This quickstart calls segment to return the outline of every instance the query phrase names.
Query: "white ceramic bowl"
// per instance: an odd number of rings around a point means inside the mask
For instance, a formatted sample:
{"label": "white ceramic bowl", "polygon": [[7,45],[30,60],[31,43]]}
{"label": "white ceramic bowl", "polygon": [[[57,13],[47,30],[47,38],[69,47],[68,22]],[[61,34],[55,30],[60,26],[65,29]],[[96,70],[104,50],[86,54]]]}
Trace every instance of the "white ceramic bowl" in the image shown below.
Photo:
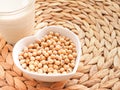
{"label": "white ceramic bowl", "polygon": [[[58,26],[49,26],[47,27],[46,27],[40,30],[35,34],[33,36],[29,36],[22,39],[18,41],[15,45],[13,49],[13,54],[12,52],[14,62],[17,67],[22,71],[33,78],[40,81],[49,82],[54,82],[66,80],[73,76],[76,72],[80,61],[81,51],[81,44],[78,37],[71,31],[69,29]],[[23,68],[22,67],[19,62],[18,56],[19,54],[23,49],[25,47],[34,42],[36,39],[40,39],[50,32],[50,31],[57,32],[64,36],[65,36],[71,39],[76,46],[77,54],[77,56],[75,66],[72,72],[65,74],[40,74],[32,72],[30,72],[26,70]]]}

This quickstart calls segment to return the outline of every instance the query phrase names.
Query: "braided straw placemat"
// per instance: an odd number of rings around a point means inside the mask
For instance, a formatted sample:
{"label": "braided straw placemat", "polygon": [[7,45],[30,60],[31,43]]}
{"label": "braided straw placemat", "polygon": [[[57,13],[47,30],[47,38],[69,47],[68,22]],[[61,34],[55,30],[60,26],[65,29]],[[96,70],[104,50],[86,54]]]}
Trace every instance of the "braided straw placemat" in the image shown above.
{"label": "braided straw placemat", "polygon": [[82,45],[82,55],[78,70],[77,72],[70,80],[66,81],[53,83],[39,82],[34,80],[23,73],[14,65],[13,60],[11,55],[13,46],[12,46],[5,41],[1,36],[0,39],[0,90],[120,90],[120,4],[119,0],[72,0],[37,0],[35,5],[36,11],[35,31],[45,26],[54,25],[58,25],[69,28],[73,32],[78,35]]}

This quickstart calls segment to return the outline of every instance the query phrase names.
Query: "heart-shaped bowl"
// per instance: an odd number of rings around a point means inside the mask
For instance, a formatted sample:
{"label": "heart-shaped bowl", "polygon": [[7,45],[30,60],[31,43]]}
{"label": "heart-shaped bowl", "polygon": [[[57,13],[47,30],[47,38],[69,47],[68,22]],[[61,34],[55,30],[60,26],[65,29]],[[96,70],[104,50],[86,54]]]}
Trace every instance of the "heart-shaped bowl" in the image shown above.
{"label": "heart-shaped bowl", "polygon": [[[44,28],[37,31],[36,34],[32,35],[33,36],[28,36],[24,38],[23,38],[16,43],[13,49],[13,54],[12,52],[14,63],[22,72],[28,75],[36,80],[47,82],[54,82],[63,81],[68,79],[73,76],[76,72],[80,61],[81,53],[81,44],[77,35],[76,36],[73,32],[66,28],[59,26],[48,26],[44,27]],[[23,49],[32,43],[34,43],[36,39],[40,39],[42,38],[50,32],[50,31],[59,33],[63,36],[65,36],[72,40],[73,44],[74,43],[76,47],[77,55],[75,63],[75,67],[73,68],[72,72],[64,74],[40,74],[36,72],[31,72],[27,70],[24,69],[21,65],[19,61],[19,57],[18,59],[20,52],[22,52]]]}

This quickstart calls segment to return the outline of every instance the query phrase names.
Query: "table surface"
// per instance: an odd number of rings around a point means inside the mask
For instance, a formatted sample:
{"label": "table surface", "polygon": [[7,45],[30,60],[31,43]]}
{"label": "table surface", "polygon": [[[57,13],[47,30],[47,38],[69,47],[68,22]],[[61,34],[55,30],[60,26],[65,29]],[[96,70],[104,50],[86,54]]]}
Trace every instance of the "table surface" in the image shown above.
{"label": "table surface", "polygon": [[46,26],[55,25],[57,25],[69,28],[72,31],[78,36],[81,42],[82,48],[82,54],[78,69],[76,74],[68,80],[66,81],[50,83],[37,81],[34,80],[20,71],[14,64],[12,57],[12,52],[13,46],[8,43],[3,39],[5,38],[0,37],[0,90],[120,90],[120,4],[119,0],[37,0],[35,4],[35,32],[42,28]]}

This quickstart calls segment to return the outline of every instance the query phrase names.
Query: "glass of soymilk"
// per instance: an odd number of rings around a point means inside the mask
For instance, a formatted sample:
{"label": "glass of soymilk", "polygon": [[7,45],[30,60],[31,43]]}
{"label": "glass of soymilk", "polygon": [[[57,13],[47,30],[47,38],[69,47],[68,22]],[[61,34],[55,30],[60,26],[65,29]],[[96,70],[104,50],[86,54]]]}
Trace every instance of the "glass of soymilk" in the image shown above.
{"label": "glass of soymilk", "polygon": [[35,16],[34,11],[34,6],[35,0],[0,0],[0,34],[4,37],[7,42],[14,45],[17,41],[26,36],[33,34],[34,28],[34,20]]}

